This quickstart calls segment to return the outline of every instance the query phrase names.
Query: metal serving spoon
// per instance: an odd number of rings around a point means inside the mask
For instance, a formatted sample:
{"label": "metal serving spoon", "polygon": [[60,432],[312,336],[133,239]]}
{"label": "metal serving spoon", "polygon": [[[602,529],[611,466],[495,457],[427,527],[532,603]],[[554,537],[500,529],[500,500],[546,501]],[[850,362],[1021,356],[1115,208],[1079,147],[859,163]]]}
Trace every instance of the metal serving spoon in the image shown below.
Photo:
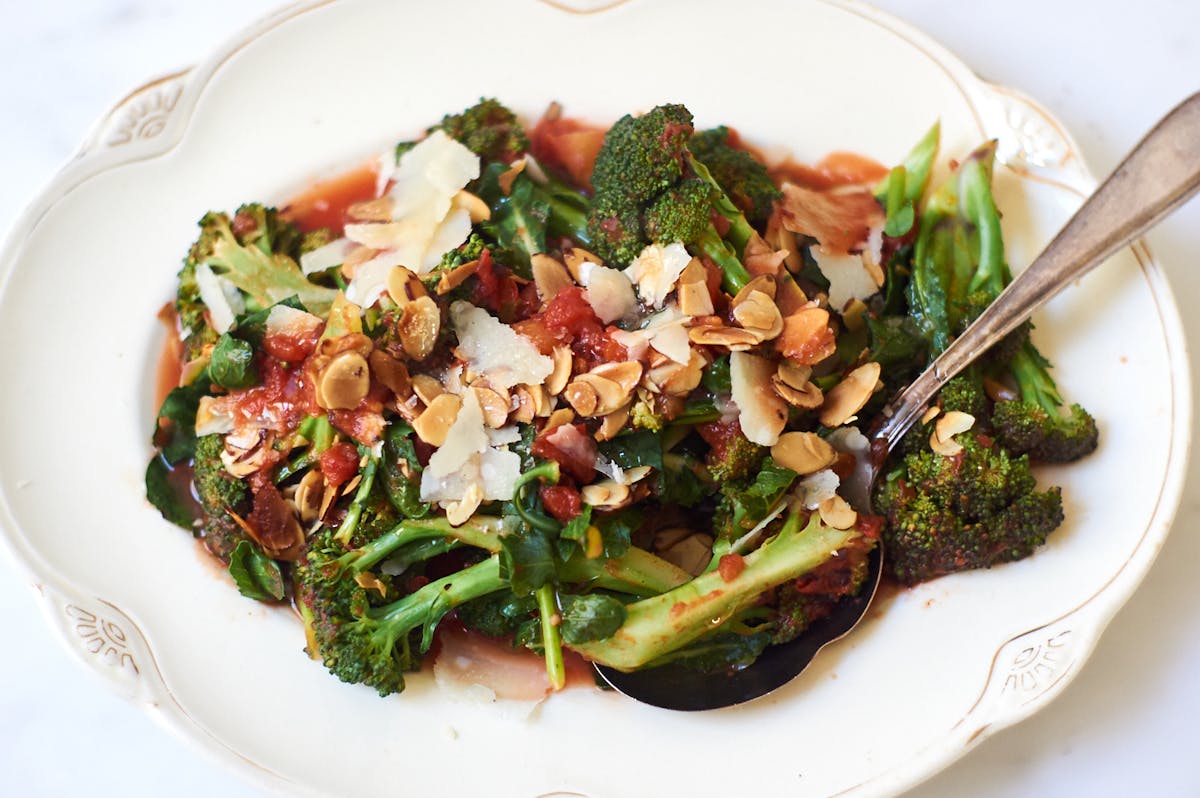
{"label": "metal serving spoon", "polygon": [[[870,431],[871,461],[843,485],[843,494],[855,508],[868,511],[873,484],[888,454],[921,415],[942,386],[1066,287],[1170,214],[1200,190],[1200,93],[1193,95],[1167,114],[1139,143],[1081,207],[1043,251],[958,338],[882,411]],[[813,625],[791,643],[768,648],[753,665],[733,673],[703,674],[670,665],[627,673],[599,665],[595,669],[613,688],[641,702],[668,709],[693,711],[719,708],[749,701],[782,686],[805,669],[820,649],[851,631],[865,612],[878,585],[883,556],[879,546],[871,556],[868,581],[859,596],[840,603],[834,614]]]}

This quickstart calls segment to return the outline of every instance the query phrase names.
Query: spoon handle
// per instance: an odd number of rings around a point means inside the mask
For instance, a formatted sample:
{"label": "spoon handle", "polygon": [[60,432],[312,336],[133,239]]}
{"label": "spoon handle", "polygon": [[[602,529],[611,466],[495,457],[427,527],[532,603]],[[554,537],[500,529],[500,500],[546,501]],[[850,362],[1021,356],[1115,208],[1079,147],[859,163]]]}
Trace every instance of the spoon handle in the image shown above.
{"label": "spoon handle", "polygon": [[1151,130],[1089,198],[1037,258],[1009,284],[996,300],[883,411],[885,419],[875,436],[885,442],[889,451],[912,425],[943,385],[1070,283],[1079,278],[1175,210],[1200,190],[1200,92],[1178,105]]}

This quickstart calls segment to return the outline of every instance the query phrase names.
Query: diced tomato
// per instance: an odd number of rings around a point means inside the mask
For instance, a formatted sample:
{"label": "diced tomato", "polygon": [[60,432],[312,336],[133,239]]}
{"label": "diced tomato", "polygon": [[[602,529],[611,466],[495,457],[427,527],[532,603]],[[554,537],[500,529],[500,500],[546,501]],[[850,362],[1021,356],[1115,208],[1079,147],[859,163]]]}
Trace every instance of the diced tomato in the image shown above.
{"label": "diced tomato", "polygon": [[698,425],[695,428],[702,438],[711,448],[710,456],[715,460],[720,460],[724,459],[726,451],[735,439],[743,437],[739,423],[736,419],[728,421],[713,421]]}
{"label": "diced tomato", "polygon": [[542,485],[539,490],[539,494],[546,511],[557,520],[563,523],[567,523],[579,515],[582,511],[582,500],[580,492],[574,488],[564,485]]}
{"label": "diced tomato", "polygon": [[885,520],[884,516],[861,513],[859,512],[856,523],[855,528],[866,537],[874,539],[878,539],[881,534]]}
{"label": "diced tomato", "polygon": [[532,307],[530,307],[530,295],[523,290],[524,286],[513,276],[509,270],[495,263],[491,256],[490,250],[483,249],[472,283],[471,301],[475,305],[489,309],[502,321],[509,323],[529,315],[538,305],[535,288],[532,297]]}
{"label": "diced tomato", "polygon": [[257,361],[261,383],[253,387],[231,393],[238,414],[247,419],[276,418],[279,422],[278,431],[293,429],[305,416],[321,412],[315,400],[315,392],[304,367],[291,365],[269,356],[261,356]]}
{"label": "diced tomato", "polygon": [[350,480],[358,471],[360,457],[356,448],[347,442],[338,442],[323,452],[318,457],[321,471],[328,483],[336,488]]}
{"label": "diced tomato", "polygon": [[604,362],[618,362],[630,359],[627,349],[610,336],[610,329],[603,326],[583,293],[583,289],[577,286],[570,286],[559,291],[540,316],[541,322],[559,342],[571,343],[574,353],[585,361],[589,368]]}
{"label": "diced tomato", "polygon": [[576,119],[559,117],[542,117],[530,133],[530,150],[539,163],[565,172],[574,182],[583,187],[590,187],[590,179],[596,157],[602,145],[606,131]]}
{"label": "diced tomato", "polygon": [[286,363],[299,363],[312,354],[323,328],[318,326],[306,334],[300,335],[277,333],[266,336],[263,340],[263,349],[273,357]]}
{"label": "diced tomato", "polygon": [[517,333],[526,337],[536,346],[542,355],[552,355],[554,346],[560,342],[546,325],[543,317],[538,316],[513,323],[512,327]]}

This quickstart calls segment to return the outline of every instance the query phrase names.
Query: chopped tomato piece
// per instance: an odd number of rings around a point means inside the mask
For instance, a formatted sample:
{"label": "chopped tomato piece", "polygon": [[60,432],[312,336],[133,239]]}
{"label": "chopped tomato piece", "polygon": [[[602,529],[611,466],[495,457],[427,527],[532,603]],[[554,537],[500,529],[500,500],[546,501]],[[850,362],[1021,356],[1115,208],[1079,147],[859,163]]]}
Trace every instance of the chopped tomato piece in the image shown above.
{"label": "chopped tomato piece", "polygon": [[574,119],[558,117],[552,118],[547,116],[538,121],[530,134],[530,150],[539,163],[563,171],[577,184],[586,188],[590,187],[590,180],[596,157],[603,143],[606,130]]}
{"label": "chopped tomato piece", "polygon": [[338,442],[322,453],[318,457],[322,473],[330,484],[335,487],[342,485],[351,479],[358,471],[360,457],[356,448],[347,442]]}
{"label": "chopped tomato piece", "polygon": [[580,492],[574,488],[563,485],[542,485],[539,490],[539,494],[546,511],[557,520],[563,523],[567,523],[579,515],[582,511],[582,500]]}

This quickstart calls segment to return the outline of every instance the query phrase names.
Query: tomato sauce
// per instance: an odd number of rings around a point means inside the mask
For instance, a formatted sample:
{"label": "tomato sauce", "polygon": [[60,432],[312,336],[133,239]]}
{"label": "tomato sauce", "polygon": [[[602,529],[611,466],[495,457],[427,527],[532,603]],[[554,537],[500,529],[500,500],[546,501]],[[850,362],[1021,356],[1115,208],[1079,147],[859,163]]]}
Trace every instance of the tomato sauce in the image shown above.
{"label": "tomato sauce", "polygon": [[888,168],[874,160],[856,153],[839,151],[828,154],[814,165],[802,164],[790,159],[771,168],[770,172],[776,183],[789,182],[808,188],[823,191],[845,186],[872,185],[884,179],[890,173]]}
{"label": "tomato sauce", "polygon": [[324,180],[316,182],[293,198],[281,211],[282,217],[304,232],[330,227],[335,236],[340,236],[347,221],[347,211],[351,205],[375,198],[378,175],[378,164],[371,162],[343,174]]}

